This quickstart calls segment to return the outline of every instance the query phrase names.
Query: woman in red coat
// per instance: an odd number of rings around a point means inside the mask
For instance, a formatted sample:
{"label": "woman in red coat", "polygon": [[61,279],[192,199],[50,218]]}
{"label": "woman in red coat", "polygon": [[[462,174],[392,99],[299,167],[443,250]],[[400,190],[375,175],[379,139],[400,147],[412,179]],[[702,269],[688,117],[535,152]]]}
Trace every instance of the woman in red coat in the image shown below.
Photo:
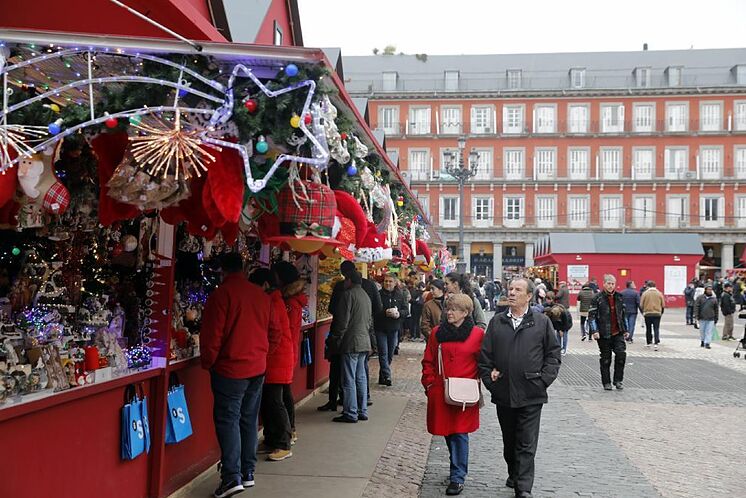
{"label": "woman in red coat", "polygon": [[[446,491],[446,495],[459,495],[463,489],[465,477],[468,471],[469,433],[476,431],[479,427],[479,405],[465,408],[445,404],[443,374],[447,377],[471,378],[478,379],[478,369],[477,364],[484,332],[481,328],[475,326],[472,318],[473,300],[465,294],[455,294],[447,300],[445,309],[446,319],[442,324],[434,328],[429,338],[422,364],[423,368],[421,381],[426,391],[428,400],[427,413],[427,427],[430,434],[445,436],[450,456],[450,483]],[[438,352],[439,346],[442,352],[443,372],[439,369]]]}
{"label": "woman in red coat", "polygon": [[280,461],[292,456],[291,447],[292,432],[289,414],[283,400],[283,387],[292,383],[294,370],[292,337],[288,315],[281,291],[274,288],[274,276],[270,270],[265,268],[257,268],[249,277],[249,281],[264,288],[270,297],[270,318],[269,333],[271,337],[274,333],[279,336],[276,347],[270,349],[267,355],[267,363],[261,401],[260,412],[264,426],[264,445],[261,451],[269,454],[268,459],[272,461]]}

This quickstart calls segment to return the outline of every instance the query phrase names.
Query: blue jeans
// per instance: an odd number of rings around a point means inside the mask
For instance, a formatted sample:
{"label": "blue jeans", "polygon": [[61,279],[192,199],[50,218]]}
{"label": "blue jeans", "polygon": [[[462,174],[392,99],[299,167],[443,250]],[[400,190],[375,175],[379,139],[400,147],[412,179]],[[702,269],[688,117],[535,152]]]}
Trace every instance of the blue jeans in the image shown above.
{"label": "blue jeans", "polygon": [[245,379],[235,379],[224,377],[211,370],[211,386],[214,398],[213,417],[217,437],[221,450],[221,479],[223,483],[227,483],[241,480],[242,476],[254,472],[257,459],[256,455],[258,440],[258,419],[264,375]]}
{"label": "blue jeans", "polygon": [[367,393],[368,383],[365,366],[368,352],[355,352],[342,354],[343,364],[343,415],[348,418],[357,420],[359,415],[367,416]]}
{"label": "blue jeans", "polygon": [[627,326],[627,328],[629,335],[628,339],[631,340],[633,339],[635,328],[636,323],[637,313],[632,314],[630,313],[625,314],[625,319]]}
{"label": "blue jeans", "polygon": [[568,346],[569,335],[569,331],[564,332],[562,336],[560,335],[561,331],[556,330],[555,332],[558,343],[561,347],[562,350],[566,351]]}
{"label": "blue jeans", "polygon": [[468,433],[458,433],[444,436],[449,450],[450,462],[450,481],[463,484],[468,471],[469,441],[469,437]]}
{"label": "blue jeans", "polygon": [[706,344],[710,344],[712,340],[713,330],[715,326],[714,320],[700,320],[699,322],[700,332],[700,336],[701,340]]}
{"label": "blue jeans", "polygon": [[393,359],[394,350],[397,344],[397,339],[398,331],[376,331],[376,337],[378,348],[380,371],[379,376],[384,379],[391,379],[391,370],[390,366]]}

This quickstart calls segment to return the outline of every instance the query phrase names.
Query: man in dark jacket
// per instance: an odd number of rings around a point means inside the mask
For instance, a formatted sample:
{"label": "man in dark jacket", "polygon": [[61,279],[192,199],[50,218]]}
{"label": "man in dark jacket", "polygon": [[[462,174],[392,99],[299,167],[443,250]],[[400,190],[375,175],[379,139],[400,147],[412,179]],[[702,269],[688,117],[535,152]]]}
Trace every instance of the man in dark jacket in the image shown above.
{"label": "man in dark jacket", "polygon": [[627,342],[632,343],[636,324],[636,320],[640,306],[640,295],[636,290],[634,281],[630,280],[626,284],[626,288],[621,293],[622,298],[625,310],[625,321],[627,325],[628,336],[626,340]]}
{"label": "man in dark jacket", "polygon": [[365,362],[370,351],[370,338],[369,331],[372,320],[372,316],[370,299],[362,288],[362,277],[356,270],[345,278],[346,289],[336,304],[335,316],[330,333],[330,340],[334,345],[334,349],[339,352],[342,357],[343,373],[343,414],[332,420],[338,422],[355,423],[359,420],[368,420],[367,409],[367,401],[368,381],[365,369]]}
{"label": "man in dark jacket", "polygon": [[480,377],[491,394],[491,401],[496,404],[504,445],[504,456],[508,469],[506,486],[514,488],[516,497],[530,497],[534,479],[534,461],[538,440],[541,411],[548,399],[546,389],[557,377],[561,360],[560,349],[551,322],[545,315],[530,310],[529,302],[533,292],[533,284],[527,278],[516,278],[510,282],[508,293],[509,309],[494,316],[488,327],[483,340],[479,363]]}
{"label": "man in dark jacket", "polygon": [[710,344],[713,336],[713,331],[716,327],[719,316],[718,309],[718,302],[713,290],[713,284],[707,283],[704,288],[704,294],[700,295],[695,301],[694,307],[695,327],[698,325],[700,330],[701,346],[707,349],[711,348]]}
{"label": "man in dark jacket", "polygon": [[562,281],[559,283],[559,287],[556,293],[555,302],[560,303],[567,311],[570,307],[569,303],[570,295],[566,282]]}
{"label": "man in dark jacket", "polygon": [[222,284],[209,296],[204,310],[200,336],[201,366],[210,371],[214,405],[213,415],[216,433],[221,450],[221,484],[214,493],[215,498],[228,497],[254,485],[254,473],[256,460],[259,408],[268,352],[275,349],[279,343],[280,337],[276,334],[269,335],[270,323],[270,298],[260,287],[249,282],[243,272],[243,261],[238,253],[227,253],[221,257],[221,265],[224,275]]}
{"label": "man in dark jacket", "polygon": [[722,340],[735,340],[733,335],[734,323],[734,314],[736,310],[736,305],[732,294],[733,290],[733,286],[730,282],[726,282],[723,286],[723,293],[721,296],[720,304],[722,313],[724,318],[724,325],[722,337]]}
{"label": "man in dark jacket", "polygon": [[589,320],[594,340],[597,340],[600,352],[600,367],[603,386],[605,390],[612,390],[610,371],[612,350],[615,358],[614,365],[614,384],[618,390],[623,389],[623,377],[626,358],[626,345],[625,340],[628,336],[624,315],[625,311],[622,295],[616,291],[616,278],[612,275],[608,274],[604,276],[603,290],[594,296],[589,313]]}
{"label": "man in dark jacket", "polygon": [[686,325],[694,325],[693,309],[694,311],[694,297],[696,286],[694,279],[693,281],[689,283],[684,291],[685,300],[686,306]]}
{"label": "man in dark jacket", "polygon": [[582,341],[584,341],[588,335],[590,338],[590,332],[587,323],[588,312],[595,293],[589,284],[587,283],[582,285],[581,289],[577,296],[577,306],[580,317],[581,330],[582,334]]}
{"label": "man in dark jacket", "polygon": [[391,363],[393,359],[394,350],[397,345],[397,335],[401,332],[402,322],[408,311],[408,305],[402,292],[398,288],[396,275],[389,274],[384,277],[383,287],[380,291],[382,310],[374,316],[374,324],[378,346],[380,371],[378,384],[391,386]]}

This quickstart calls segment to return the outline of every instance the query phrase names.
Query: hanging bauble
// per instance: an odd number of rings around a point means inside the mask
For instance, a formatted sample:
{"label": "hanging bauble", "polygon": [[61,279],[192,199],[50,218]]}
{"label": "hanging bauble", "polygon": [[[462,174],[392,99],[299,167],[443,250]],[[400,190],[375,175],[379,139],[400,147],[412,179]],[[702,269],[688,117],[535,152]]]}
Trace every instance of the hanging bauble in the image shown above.
{"label": "hanging bauble", "polygon": [[306,125],[310,125],[312,122],[312,117],[310,113],[307,113],[304,117],[304,122]]}
{"label": "hanging bauble", "polygon": [[269,146],[264,137],[265,136],[259,136],[258,140],[255,147],[257,152],[261,154],[265,153],[269,150]]}
{"label": "hanging bauble", "polygon": [[60,133],[62,129],[63,120],[62,119],[58,119],[54,122],[49,124],[48,126],[48,130],[50,134],[55,135]]}
{"label": "hanging bauble", "polygon": [[293,114],[293,115],[290,120],[290,125],[294,128],[299,128],[300,126],[300,118],[297,114]]}
{"label": "hanging bauble", "polygon": [[127,235],[122,238],[121,243],[122,247],[125,252],[132,252],[137,249],[138,243],[137,238],[133,235]]}
{"label": "hanging bauble", "polygon": [[397,206],[402,207],[403,207],[404,203],[404,199],[403,196],[399,196],[397,199]]}
{"label": "hanging bauble", "polygon": [[47,108],[54,112],[54,113],[58,113],[60,112],[60,108],[58,104],[53,103],[51,104],[44,104],[43,107]]}
{"label": "hanging bauble", "polygon": [[258,102],[254,99],[249,99],[244,102],[244,106],[248,112],[253,114],[253,113],[257,111],[258,107]]}
{"label": "hanging bauble", "polygon": [[348,136],[345,132],[342,132],[340,135],[341,140],[347,140]]}
{"label": "hanging bauble", "polygon": [[285,68],[284,70],[286,75],[290,77],[293,77],[297,75],[299,71],[297,66],[294,64],[288,64]]}
{"label": "hanging bauble", "polygon": [[348,167],[347,170],[347,175],[349,176],[353,176],[357,174],[358,170],[354,160],[353,161]]}
{"label": "hanging bauble", "polygon": [[21,253],[21,249],[18,247],[13,247],[11,252],[13,256],[19,256]]}
{"label": "hanging bauble", "polygon": [[106,127],[111,129],[116,128],[118,124],[118,120],[117,119],[113,117],[109,117],[109,118],[105,120],[105,123]]}
{"label": "hanging bauble", "polygon": [[134,115],[129,117],[129,123],[132,125],[136,126],[140,125],[142,121],[142,117],[139,115]]}

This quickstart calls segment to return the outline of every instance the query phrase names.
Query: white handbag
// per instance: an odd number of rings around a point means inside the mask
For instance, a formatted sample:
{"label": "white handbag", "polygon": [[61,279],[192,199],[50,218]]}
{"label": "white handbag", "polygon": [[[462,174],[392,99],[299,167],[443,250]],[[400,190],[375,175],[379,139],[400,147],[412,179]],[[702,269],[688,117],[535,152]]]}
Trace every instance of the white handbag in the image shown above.
{"label": "white handbag", "polygon": [[442,349],[440,344],[438,350],[439,369],[444,382],[444,396],[446,404],[462,407],[462,412],[467,407],[471,407],[479,404],[481,400],[481,394],[480,381],[477,379],[453,377],[447,378],[444,373],[442,357]]}

